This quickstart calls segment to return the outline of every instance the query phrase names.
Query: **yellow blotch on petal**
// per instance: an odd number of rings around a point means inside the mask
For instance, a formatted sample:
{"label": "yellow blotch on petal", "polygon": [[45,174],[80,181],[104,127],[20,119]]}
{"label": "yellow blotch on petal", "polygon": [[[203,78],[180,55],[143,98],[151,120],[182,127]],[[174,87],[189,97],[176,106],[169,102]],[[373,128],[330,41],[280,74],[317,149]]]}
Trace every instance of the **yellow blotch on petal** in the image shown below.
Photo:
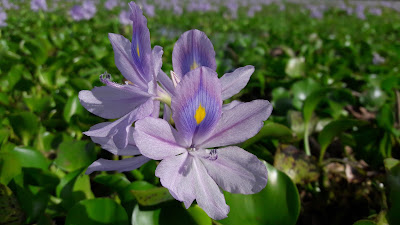
{"label": "yellow blotch on petal", "polygon": [[138,44],[136,49],[138,57],[140,57],[139,46]]}
{"label": "yellow blotch on petal", "polygon": [[195,62],[197,61],[193,61],[192,65],[190,67],[191,70],[193,70],[199,67],[199,65]]}
{"label": "yellow blotch on petal", "polygon": [[200,124],[204,119],[206,115],[206,113],[205,109],[201,104],[201,102],[198,107],[194,116],[195,119],[197,124]]}

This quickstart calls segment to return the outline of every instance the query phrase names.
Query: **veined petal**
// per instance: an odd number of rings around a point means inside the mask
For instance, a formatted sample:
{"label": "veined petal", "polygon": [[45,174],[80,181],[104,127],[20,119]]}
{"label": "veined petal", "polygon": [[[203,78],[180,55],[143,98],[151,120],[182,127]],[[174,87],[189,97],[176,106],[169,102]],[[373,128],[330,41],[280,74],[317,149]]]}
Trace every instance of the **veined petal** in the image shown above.
{"label": "veined petal", "polygon": [[160,182],[164,187],[168,188],[172,196],[176,199],[185,203],[185,205],[187,208],[191,205],[195,198],[195,189],[193,181],[193,176],[189,175],[191,168],[193,158],[186,152],[182,153],[184,154],[169,157],[161,161],[156,170],[155,175],[160,178]]}
{"label": "veined petal", "polygon": [[210,176],[202,163],[199,158],[195,157],[193,159],[191,173],[194,173],[193,184],[195,188],[196,201],[201,208],[207,213],[207,215],[216,220],[219,220],[227,217],[230,209],[228,205],[226,204],[224,196],[222,192],[215,182]]}
{"label": "veined petal", "polygon": [[176,43],[174,47],[172,56],[173,68],[174,72],[178,75],[180,79],[187,73],[191,70],[195,69],[202,66],[208,67],[215,71],[216,69],[215,51],[211,42],[206,35],[206,34],[198,30],[191,30],[182,34],[178,41]]}
{"label": "veined petal", "polygon": [[165,91],[166,90],[169,95],[173,95],[174,91],[175,88],[171,79],[172,78],[169,78],[167,74],[165,74],[161,69],[157,77],[157,79],[163,87]]}
{"label": "veined petal", "polygon": [[150,96],[148,93],[142,91],[138,88],[130,85],[118,85],[114,83],[112,86],[108,86],[94,87],[91,91],[83,90],[79,92],[79,99],[81,104],[85,108],[90,112],[98,116],[108,119],[112,119],[119,118],[125,115],[136,108],[137,106],[142,104],[148,100]]}
{"label": "veined petal", "polygon": [[224,104],[222,107],[222,111],[223,113],[231,109],[240,104],[242,104],[242,102],[235,100],[227,104]]}
{"label": "veined petal", "polygon": [[104,126],[94,126],[88,131],[83,134],[94,137],[105,137],[112,138],[117,148],[122,149],[126,147],[128,143],[128,132],[134,121],[150,116],[153,112],[155,102],[151,99],[148,99],[145,103],[141,105],[129,113],[114,122],[108,123]]}
{"label": "veined petal", "polygon": [[152,51],[152,58],[154,73],[154,80],[155,82],[156,78],[161,70],[162,65],[162,61],[163,49],[161,46],[154,46],[154,47]]}
{"label": "veined petal", "polygon": [[175,137],[177,132],[169,125],[167,121],[156,118],[148,117],[135,122],[134,140],[141,153],[147,157],[157,160],[161,160],[170,156],[174,156],[186,152],[186,149],[178,144]]}
{"label": "veined petal", "polygon": [[254,66],[247,65],[249,66],[242,67],[237,69],[231,73],[228,73],[222,76],[220,79],[221,84],[222,88],[222,99],[225,100],[240,92],[247,84],[251,76],[254,71]]}
{"label": "veined petal", "polygon": [[171,106],[173,114],[173,118],[177,129],[180,135],[189,143],[195,144],[210,133],[216,125],[221,115],[222,102],[221,95],[221,87],[217,76],[215,72],[209,68],[205,67],[201,67],[189,72],[181,81],[176,88],[175,94],[172,100]]}
{"label": "veined petal", "polygon": [[138,168],[150,160],[149,158],[142,156],[137,156],[131,158],[119,160],[111,160],[101,159],[97,160],[90,165],[86,171],[85,174],[90,174],[95,171],[113,171],[115,170],[120,172],[129,171],[133,170]]}
{"label": "veined petal", "polygon": [[128,80],[132,82],[143,90],[147,90],[147,81],[142,77],[133,60],[131,49],[131,42],[127,39],[121,35],[117,34],[109,33],[108,36],[113,48],[115,56],[115,63],[117,67],[123,76]]}
{"label": "veined petal", "polygon": [[[207,170],[208,173],[220,187],[227,191],[232,193],[253,194],[262,190],[267,184],[268,173],[265,165],[254,155],[236,146],[226,147],[227,148],[216,149],[213,157],[199,157]],[[199,150],[205,152],[208,150]]]}
{"label": "veined petal", "polygon": [[142,11],[139,6],[137,6],[134,2],[130,2],[129,5],[131,9],[131,13],[130,18],[133,22],[133,30],[131,48],[131,52],[134,64],[137,70],[143,79],[147,82],[151,81],[155,75],[153,75],[151,60],[152,60],[152,54],[149,29],[147,27],[147,20],[143,15]]}
{"label": "veined petal", "polygon": [[213,131],[206,140],[201,143],[199,143],[196,147],[208,148],[212,147],[225,146],[240,143],[252,137],[259,132],[263,125],[263,121],[265,121],[270,115],[272,111],[272,105],[266,100],[255,100],[248,103],[242,103],[223,113],[217,125]]}
{"label": "veined petal", "polygon": [[[128,139],[128,143],[125,148],[118,148],[114,142],[113,137],[105,136],[106,137],[101,137],[91,136],[92,141],[95,143],[100,144],[102,148],[106,150],[115,155],[129,156],[138,155],[140,154],[139,150],[136,145],[133,139],[133,127],[129,127],[128,136],[127,134]],[[98,124],[97,124],[91,127],[89,131],[94,130],[99,130],[111,124],[111,122],[106,122]]]}

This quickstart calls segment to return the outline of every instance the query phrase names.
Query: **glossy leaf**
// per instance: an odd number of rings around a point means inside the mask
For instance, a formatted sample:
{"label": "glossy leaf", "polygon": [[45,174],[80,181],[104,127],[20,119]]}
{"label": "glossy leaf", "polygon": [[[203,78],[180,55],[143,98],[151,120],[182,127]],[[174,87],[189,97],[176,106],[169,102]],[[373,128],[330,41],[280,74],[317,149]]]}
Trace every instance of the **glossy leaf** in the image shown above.
{"label": "glossy leaf", "polygon": [[107,198],[95,198],[97,199],[84,200],[80,202],[70,209],[68,212],[65,223],[67,225],[77,225],[81,224],[90,225],[107,224],[120,225],[124,225],[128,224],[128,217],[123,207],[118,204],[112,200]]}
{"label": "glossy leaf", "polygon": [[296,187],[289,177],[269,164],[264,162],[268,170],[268,182],[266,187],[261,192],[251,195],[232,194],[227,192],[224,192],[227,204],[230,206],[230,212],[227,218],[220,221],[223,224],[235,225],[240,224],[254,225],[263,224],[272,224],[291,225],[296,224],[296,222],[300,212],[300,198]]}
{"label": "glossy leaf", "polygon": [[293,137],[292,131],[287,127],[283,125],[276,123],[270,122],[266,122],[265,124],[259,132],[258,134],[244,142],[242,145],[243,149],[261,140],[266,138],[273,139],[285,140],[290,139]]}
{"label": "glossy leaf", "polygon": [[58,167],[64,170],[69,172],[85,167],[89,166],[96,158],[96,154],[94,150],[94,144],[84,141],[65,141],[60,144],[57,157],[54,162]]}

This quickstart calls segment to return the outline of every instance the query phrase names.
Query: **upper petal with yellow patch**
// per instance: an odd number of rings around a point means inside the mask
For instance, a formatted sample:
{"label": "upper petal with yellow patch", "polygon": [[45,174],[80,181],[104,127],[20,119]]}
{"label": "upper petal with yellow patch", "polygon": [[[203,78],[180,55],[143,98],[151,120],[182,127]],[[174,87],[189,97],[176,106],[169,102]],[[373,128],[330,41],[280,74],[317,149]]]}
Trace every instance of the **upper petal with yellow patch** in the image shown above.
{"label": "upper petal with yellow patch", "polygon": [[191,30],[182,34],[178,41],[176,43],[174,47],[173,54],[173,68],[174,72],[178,75],[180,79],[186,74],[190,71],[198,68],[202,66],[208,67],[215,71],[216,69],[215,51],[211,42],[206,35],[206,34],[198,30]]}
{"label": "upper petal with yellow patch", "polygon": [[212,69],[205,67],[200,67],[189,72],[181,81],[176,88],[175,93],[172,99],[172,108],[173,118],[177,129],[180,134],[186,140],[188,147],[208,136],[208,135],[213,129],[221,116],[222,105],[221,90],[221,86],[216,74]]}

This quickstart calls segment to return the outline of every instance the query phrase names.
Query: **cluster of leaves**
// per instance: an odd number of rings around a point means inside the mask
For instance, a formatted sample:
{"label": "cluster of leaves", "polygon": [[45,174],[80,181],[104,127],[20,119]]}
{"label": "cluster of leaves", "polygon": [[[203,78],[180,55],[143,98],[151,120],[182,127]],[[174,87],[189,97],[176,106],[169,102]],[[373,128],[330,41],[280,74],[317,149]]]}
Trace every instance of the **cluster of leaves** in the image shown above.
{"label": "cluster of leaves", "polygon": [[[382,16],[368,15],[365,21],[338,10],[329,10],[321,20],[310,18],[307,11],[299,10],[297,5],[288,5],[285,12],[279,12],[277,5],[270,5],[250,19],[245,12],[240,11],[237,20],[221,17],[224,12],[189,13],[178,16],[161,10],[156,17],[148,18],[152,44],[164,47],[164,72],[173,69],[170,60],[174,43],[182,32],[194,28],[204,31],[212,41],[217,54],[218,75],[245,65],[253,65],[257,68],[247,87],[236,99],[246,101],[259,98],[269,99],[274,104],[274,112],[258,135],[242,144],[242,147],[264,160],[269,171],[269,182],[266,188],[258,194],[248,196],[224,193],[231,210],[228,219],[214,222],[196,205],[186,209],[171,197],[168,191],[161,187],[154,173],[157,163],[153,161],[139,169],[124,173],[99,173],[88,176],[83,174],[86,167],[99,157],[111,159],[115,157],[97,147],[81,133],[103,120],[82,109],[76,93],[101,85],[99,75],[107,71],[113,75],[114,81],[122,82],[122,77],[115,66],[112,48],[107,38],[109,32],[131,36],[130,27],[120,26],[117,15],[101,10],[89,21],[73,22],[63,10],[33,13],[24,9],[8,13],[8,26],[0,30],[0,217],[0,224],[60,224],[233,224],[296,224],[311,224],[311,220],[326,224],[350,224],[361,219],[357,224],[384,224],[388,221],[393,224],[400,223],[398,212],[400,204],[398,187],[400,148],[400,95],[399,91],[400,81],[398,63],[400,59],[400,15],[385,9]],[[374,52],[380,54],[386,61],[378,65],[372,64]]]}

